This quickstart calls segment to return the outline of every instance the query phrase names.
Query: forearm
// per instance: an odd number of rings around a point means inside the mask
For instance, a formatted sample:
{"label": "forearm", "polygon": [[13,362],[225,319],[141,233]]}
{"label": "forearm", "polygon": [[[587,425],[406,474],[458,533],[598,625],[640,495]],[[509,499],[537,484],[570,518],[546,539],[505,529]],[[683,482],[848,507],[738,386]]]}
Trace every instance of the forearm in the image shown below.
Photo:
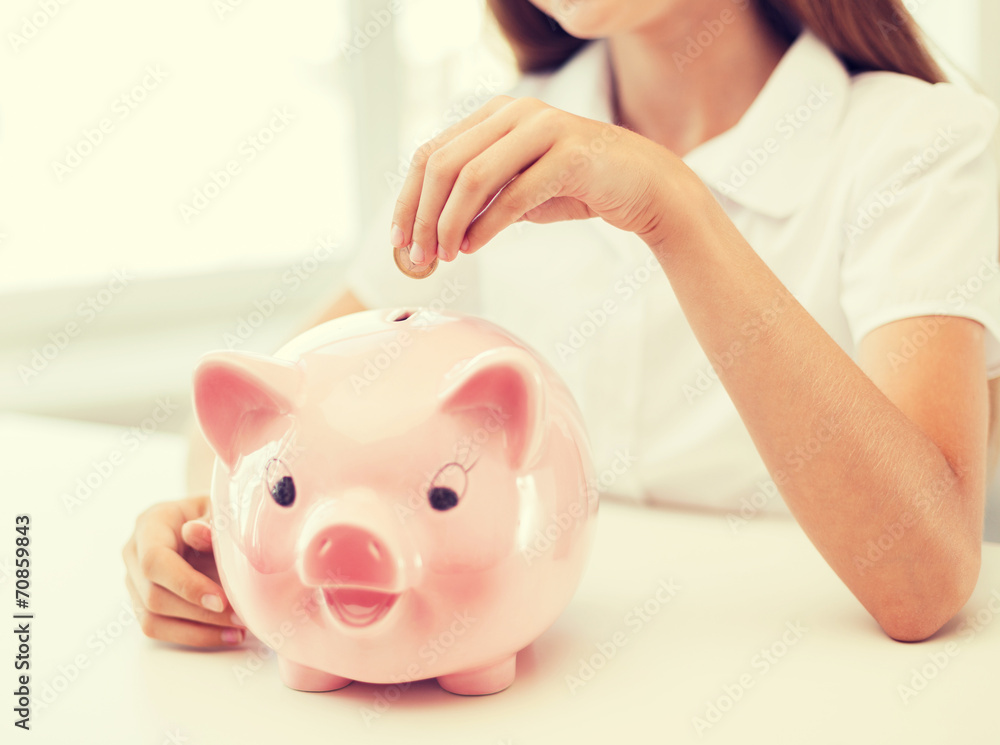
{"label": "forearm", "polygon": [[[888,633],[899,639],[925,638],[956,613],[972,591],[979,571],[981,507],[984,475],[958,457],[951,460],[875,384],[787,291],[712,199],[691,206],[684,214],[697,215],[658,241],[647,240],[661,264],[695,334],[710,360],[726,361],[714,366],[791,512],[829,564]],[[886,547],[872,562],[870,545]]]}

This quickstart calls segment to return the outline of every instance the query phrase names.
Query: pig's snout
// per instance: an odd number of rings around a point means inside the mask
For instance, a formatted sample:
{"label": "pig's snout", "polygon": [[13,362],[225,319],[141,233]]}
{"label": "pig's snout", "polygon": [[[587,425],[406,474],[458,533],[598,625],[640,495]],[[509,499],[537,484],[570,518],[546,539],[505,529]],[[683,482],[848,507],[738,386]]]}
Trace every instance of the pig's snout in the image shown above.
{"label": "pig's snout", "polygon": [[312,588],[331,616],[342,624],[341,629],[366,633],[379,627],[379,622],[387,618],[401,596],[419,580],[420,562],[405,534],[397,525],[392,512],[370,492],[355,490],[336,499],[320,503],[305,522],[298,546],[297,570],[301,583]]}
{"label": "pig's snout", "polygon": [[391,549],[389,543],[363,527],[347,524],[333,524],[321,528],[305,541],[299,572],[304,584],[318,588],[330,612],[345,626],[360,629],[371,627],[386,616],[395,604],[404,588],[403,569],[397,552]]}
{"label": "pig's snout", "polygon": [[349,525],[332,525],[319,530],[310,538],[305,546],[301,570],[303,582],[311,586],[332,587],[344,586],[363,587],[388,591],[398,591],[401,578],[398,558],[385,542],[373,533],[363,528]]}

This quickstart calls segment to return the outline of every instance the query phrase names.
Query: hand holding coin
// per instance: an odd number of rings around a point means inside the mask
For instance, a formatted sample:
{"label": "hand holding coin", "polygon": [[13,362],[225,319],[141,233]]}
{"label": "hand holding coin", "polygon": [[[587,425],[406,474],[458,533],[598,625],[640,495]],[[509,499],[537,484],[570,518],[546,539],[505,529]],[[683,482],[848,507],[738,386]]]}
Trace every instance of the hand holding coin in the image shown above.
{"label": "hand holding coin", "polygon": [[410,260],[409,253],[409,246],[404,245],[394,248],[394,259],[397,266],[404,274],[412,278],[421,279],[430,276],[436,268],[438,261],[436,255],[431,262],[426,264],[415,264]]}

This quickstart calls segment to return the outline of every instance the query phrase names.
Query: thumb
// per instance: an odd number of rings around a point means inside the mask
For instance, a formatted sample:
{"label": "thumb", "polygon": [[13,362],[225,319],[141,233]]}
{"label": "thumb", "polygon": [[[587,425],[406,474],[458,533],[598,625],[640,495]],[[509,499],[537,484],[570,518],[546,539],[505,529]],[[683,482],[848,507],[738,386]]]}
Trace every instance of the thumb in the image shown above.
{"label": "thumb", "polygon": [[185,522],[182,526],[181,531],[181,536],[184,542],[193,549],[197,551],[207,552],[212,550],[212,545],[211,528],[207,521],[203,519],[197,519]]}
{"label": "thumb", "polygon": [[519,218],[518,222],[523,221],[541,224],[569,220],[588,219],[597,215],[584,202],[572,197],[554,197],[527,211]]}

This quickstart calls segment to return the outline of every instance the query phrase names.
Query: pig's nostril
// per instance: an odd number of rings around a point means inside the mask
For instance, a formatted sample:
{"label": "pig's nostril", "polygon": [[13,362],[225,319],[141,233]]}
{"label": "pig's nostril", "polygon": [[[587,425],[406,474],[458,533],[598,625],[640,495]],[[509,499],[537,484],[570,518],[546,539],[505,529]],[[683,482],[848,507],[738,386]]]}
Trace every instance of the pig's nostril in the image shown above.
{"label": "pig's nostril", "polygon": [[406,310],[398,313],[392,320],[395,322],[405,321],[412,316],[412,311]]}
{"label": "pig's nostril", "polygon": [[396,565],[392,551],[370,532],[350,526],[337,526],[326,529],[316,536],[306,554],[304,579],[310,584],[325,586],[354,586],[385,587],[394,585],[396,574]]}

